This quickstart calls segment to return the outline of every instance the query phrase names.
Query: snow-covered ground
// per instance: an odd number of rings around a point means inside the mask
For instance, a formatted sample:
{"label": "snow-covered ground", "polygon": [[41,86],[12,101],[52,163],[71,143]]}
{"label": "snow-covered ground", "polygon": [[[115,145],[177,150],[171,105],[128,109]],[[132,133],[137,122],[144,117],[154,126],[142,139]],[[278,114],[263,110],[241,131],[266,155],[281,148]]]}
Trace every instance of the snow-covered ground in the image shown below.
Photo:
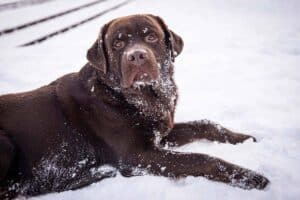
{"label": "snow-covered ground", "polygon": [[[235,0],[219,1],[215,0],[211,1],[187,0],[183,1],[163,0],[136,0],[91,22],[37,45],[21,48],[17,46],[104,10],[123,1],[119,0],[110,0],[60,18],[20,31],[0,37],[0,94],[30,90],[46,84],[64,74],[79,70],[86,62],[86,51],[97,37],[100,26],[113,18],[134,13],[152,13],[162,16],[170,27],[185,40],[185,48],[176,61],[176,80],[179,87],[180,96],[175,121],[184,121],[207,118],[235,131],[251,134],[259,139],[258,143],[248,142],[237,145],[197,142],[175,150],[182,151],[207,153],[260,172],[270,179],[271,183],[264,191],[252,190],[248,191],[200,178],[190,177],[176,181],[161,177],[149,176],[126,178],[119,175],[115,178],[107,179],[89,186],[80,190],[51,194],[33,198],[45,200],[60,199],[80,200],[85,199],[108,199],[112,200],[127,199],[250,199],[300,199],[300,45],[300,2],[296,0],[263,0],[239,1]],[[92,1],[90,0],[62,1],[57,0],[33,6],[0,12],[0,30],[7,28],[62,11]]]}

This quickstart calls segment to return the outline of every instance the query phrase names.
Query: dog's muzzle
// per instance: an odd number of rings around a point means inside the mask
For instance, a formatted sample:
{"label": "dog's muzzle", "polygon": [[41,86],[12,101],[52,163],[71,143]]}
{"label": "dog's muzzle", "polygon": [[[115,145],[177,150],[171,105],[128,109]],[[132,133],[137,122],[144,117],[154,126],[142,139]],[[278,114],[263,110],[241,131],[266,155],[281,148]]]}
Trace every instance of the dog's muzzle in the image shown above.
{"label": "dog's muzzle", "polygon": [[122,58],[121,66],[122,76],[122,84],[121,82],[122,87],[127,88],[131,87],[133,84],[137,82],[141,84],[146,84],[156,80],[159,78],[159,71],[158,67],[157,60],[155,57],[153,51],[148,48],[141,45],[135,45],[131,47],[124,51]]}

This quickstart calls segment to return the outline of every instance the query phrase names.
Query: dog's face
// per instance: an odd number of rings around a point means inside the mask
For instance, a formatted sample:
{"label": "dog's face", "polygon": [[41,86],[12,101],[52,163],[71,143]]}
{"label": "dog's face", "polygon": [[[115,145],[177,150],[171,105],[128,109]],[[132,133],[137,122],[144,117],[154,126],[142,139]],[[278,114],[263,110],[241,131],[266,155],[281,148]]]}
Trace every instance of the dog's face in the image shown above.
{"label": "dog's face", "polygon": [[182,39],[168,28],[161,18],[151,15],[134,15],[120,18],[111,21],[102,28],[97,40],[89,50],[87,56],[90,63],[95,67],[101,71],[104,76],[108,73],[111,73],[118,77],[119,83],[122,88],[127,88],[131,87],[136,83],[142,83],[147,84],[160,78],[161,72],[161,68],[166,62],[173,61],[176,56],[179,55],[183,47],[183,43]]}

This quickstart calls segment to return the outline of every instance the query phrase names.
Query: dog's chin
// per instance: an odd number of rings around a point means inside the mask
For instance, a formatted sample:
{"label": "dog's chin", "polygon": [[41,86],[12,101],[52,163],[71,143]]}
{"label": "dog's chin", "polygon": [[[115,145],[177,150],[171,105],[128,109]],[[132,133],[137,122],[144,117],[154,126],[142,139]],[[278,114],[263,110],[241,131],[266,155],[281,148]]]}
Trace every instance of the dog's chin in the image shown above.
{"label": "dog's chin", "polygon": [[147,81],[137,80],[132,83],[130,87],[123,88],[123,91],[128,94],[136,94],[143,93],[143,91],[147,91],[152,88],[152,89],[157,87],[159,83],[158,80],[151,80]]}
{"label": "dog's chin", "polygon": [[[120,68],[125,69],[129,68],[132,70],[130,74],[124,73],[122,71],[121,86],[124,89],[140,89],[145,87],[152,86],[156,85],[159,81],[160,77],[160,70],[158,66],[158,64],[154,64],[157,62],[150,63],[148,62],[139,67],[135,66],[129,65],[124,64],[124,66]],[[128,70],[124,70],[125,72]]]}
{"label": "dog's chin", "polygon": [[137,74],[133,80],[132,80],[130,84],[122,88],[125,89],[130,90],[134,90],[139,91],[144,88],[157,87],[159,83],[159,78],[154,78],[145,73],[143,74]]}
{"label": "dog's chin", "polygon": [[136,80],[138,81],[134,81],[132,85],[132,88],[135,89],[139,89],[147,87],[153,87],[157,85],[158,83],[158,81],[156,80]]}

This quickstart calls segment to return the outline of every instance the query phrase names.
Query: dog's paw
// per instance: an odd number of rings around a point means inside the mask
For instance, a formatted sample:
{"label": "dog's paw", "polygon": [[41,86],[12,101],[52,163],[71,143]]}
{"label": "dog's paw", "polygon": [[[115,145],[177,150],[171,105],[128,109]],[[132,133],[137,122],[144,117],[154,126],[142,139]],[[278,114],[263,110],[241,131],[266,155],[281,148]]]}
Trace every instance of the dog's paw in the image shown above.
{"label": "dog's paw", "polygon": [[254,142],[257,142],[257,139],[254,137],[253,136],[239,133],[231,133],[227,138],[228,142],[232,144],[242,143],[249,139],[250,139]]}
{"label": "dog's paw", "polygon": [[232,176],[230,185],[238,187],[245,189],[257,189],[261,190],[265,188],[269,183],[269,180],[265,177],[255,172],[251,171],[245,171],[238,174],[235,174]]}

